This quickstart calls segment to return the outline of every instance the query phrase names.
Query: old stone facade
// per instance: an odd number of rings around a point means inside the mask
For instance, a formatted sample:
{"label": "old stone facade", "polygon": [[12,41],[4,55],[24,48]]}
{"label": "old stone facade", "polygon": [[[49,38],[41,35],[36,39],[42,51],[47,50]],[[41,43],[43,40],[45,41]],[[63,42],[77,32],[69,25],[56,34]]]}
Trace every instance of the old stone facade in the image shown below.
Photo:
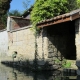
{"label": "old stone facade", "polygon": [[76,26],[75,31],[75,39],[76,51],[76,56],[77,60],[76,58],[76,64],[78,68],[77,73],[79,76],[80,74],[80,19],[78,19],[77,21],[76,19],[75,26]]}
{"label": "old stone facade", "polygon": [[[71,68],[74,68],[72,67],[76,68],[75,63],[76,57],[76,53],[75,38],[75,24],[74,26],[75,21],[71,22],[66,22],[62,24],[58,24],[46,27],[45,27],[47,32],[48,44],[48,56],[49,62],[53,64],[53,65],[58,64],[63,64],[61,63],[65,60],[64,59],[71,61],[72,61],[71,64]],[[56,62],[58,60],[62,62],[56,63]],[[64,26],[65,24],[65,28]],[[70,27],[71,25],[72,27]],[[71,28],[73,27],[73,29]]]}
{"label": "old stone facade", "polygon": [[[19,26],[20,25],[15,23],[20,23],[20,21],[18,22],[19,19],[17,17],[16,22],[14,18],[10,18],[9,16],[8,20],[9,20],[8,24],[9,22],[7,29],[8,27],[8,54],[11,58],[15,51],[17,52],[17,57],[14,59],[18,61],[19,60],[28,60],[33,61],[35,58],[35,37],[34,33],[31,29],[32,25],[28,25],[30,24],[28,21],[29,24],[28,24],[24,26],[24,24],[21,28],[21,25]],[[46,60],[48,56],[48,46],[47,37],[46,36],[44,37],[41,35],[46,35],[45,32],[43,33],[38,36],[37,37],[37,54],[38,52],[37,56],[38,60],[42,60],[44,58]],[[17,29],[14,25],[18,25]],[[9,23],[11,19],[11,21],[13,22]],[[10,25],[11,23],[12,25]],[[15,27],[15,29],[13,28]]]}
{"label": "old stone facade", "polygon": [[0,30],[0,62],[1,60],[2,59],[8,55],[8,37],[7,30],[5,28],[4,30]]}
{"label": "old stone facade", "polygon": [[[33,33],[30,29],[29,27],[27,28],[20,28],[19,30],[15,30],[11,32],[8,32],[9,38],[9,45],[8,54],[10,54],[10,57],[12,55],[14,51],[17,51],[18,54],[17,57],[23,57],[25,59],[34,59],[35,57],[34,58],[35,54],[35,37]],[[38,39],[37,38],[38,50],[38,57],[42,59],[42,38],[40,35]],[[43,44],[44,45],[45,43],[44,49],[44,53],[48,53],[45,51],[47,50],[46,46],[47,48],[46,44],[47,46],[46,38]]]}
{"label": "old stone facade", "polygon": [[[40,34],[36,37],[35,37],[34,33],[31,29],[32,26],[30,20],[28,19],[17,17],[8,17],[7,27],[8,41],[8,55],[11,59],[13,55],[16,51],[17,54],[15,59],[13,60],[17,61],[21,61],[20,60],[24,61],[25,60],[29,60],[33,62],[36,56],[39,61],[44,60],[48,61],[50,64],[54,65],[56,61],[56,59],[57,59],[62,62],[63,59],[74,60],[75,60],[77,59],[78,63],[80,59],[79,56],[80,58],[79,51],[80,53],[79,47],[80,49],[79,42],[80,44],[79,38],[80,38],[79,34],[80,20],[76,18],[80,17],[79,16],[78,13],[79,11],[74,12],[74,10],[72,14],[72,12],[68,14],[60,15],[60,18],[59,16],[49,20],[45,21],[44,21],[38,25],[37,26],[38,28],[39,26],[42,30]],[[37,49],[37,53],[36,55],[36,51]],[[37,46],[36,44],[37,42]],[[75,63],[74,64],[75,66]]]}
{"label": "old stone facade", "polygon": [[[50,36],[48,37],[50,45],[49,47],[50,49],[53,48],[52,51],[51,49],[49,53],[51,54],[48,56],[53,56],[54,52],[58,54],[58,52],[60,56],[61,54],[65,59],[76,60],[78,61],[73,64],[78,66],[78,73],[80,76],[80,54],[79,56],[80,52],[80,44],[79,46],[80,42],[80,33],[79,35],[80,29],[80,9],[76,9],[78,10],[74,10],[68,13],[67,13],[54,17],[50,19],[44,20],[38,23],[37,25],[39,28],[46,27]],[[73,63],[72,61],[71,63],[72,65]],[[50,32],[49,30],[50,27]]]}
{"label": "old stone facade", "polygon": [[77,21],[76,19],[75,26],[76,26],[75,29],[75,40],[76,50],[76,54],[77,60],[80,60],[80,54],[79,56],[80,50],[80,19],[78,19]]}
{"label": "old stone facade", "polygon": [[[50,49],[53,49],[50,53],[49,51],[50,54],[52,52],[53,57],[55,54],[61,61],[60,57],[61,59],[61,56],[65,58],[65,59],[69,59],[76,60],[76,55],[75,40],[75,28],[74,23],[76,22],[66,22],[62,24],[58,24],[54,26],[55,25],[47,27],[47,32],[48,36],[47,36],[49,40],[49,44],[53,43],[52,44],[52,48],[50,47],[49,45]],[[73,28],[73,29],[70,27],[71,25]],[[65,28],[64,26],[65,24]]]}
{"label": "old stone facade", "polygon": [[[55,65],[57,58],[60,62],[61,60],[62,62],[63,58],[68,59],[76,59],[76,55],[75,40],[75,28],[74,23],[76,22],[68,22],[54,26],[50,26],[46,28],[47,27],[42,28],[42,32],[37,36],[37,40],[35,37],[34,33],[31,29],[32,25],[31,26],[30,20],[21,18],[12,17],[8,17],[7,29],[8,39],[8,54],[9,58],[6,58],[13,61],[12,57],[15,51],[16,52],[17,52],[16,58],[14,59],[15,61],[19,61],[23,60],[21,61],[29,60],[33,62],[34,58],[35,60],[35,54],[36,56],[37,57],[39,61],[44,60],[48,61],[50,64]],[[36,48],[35,47],[35,39],[38,41],[36,41],[37,43],[37,56],[35,53]],[[73,28],[73,32],[72,29],[70,26],[74,27]],[[63,26],[66,25],[65,27]],[[12,59],[9,59],[10,58]]]}

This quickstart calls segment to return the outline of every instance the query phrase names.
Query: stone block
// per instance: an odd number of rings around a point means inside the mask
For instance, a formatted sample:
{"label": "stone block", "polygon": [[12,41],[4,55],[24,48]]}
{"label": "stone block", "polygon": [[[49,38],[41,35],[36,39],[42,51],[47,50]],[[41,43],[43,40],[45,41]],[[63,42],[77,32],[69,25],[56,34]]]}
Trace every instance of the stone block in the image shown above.
{"label": "stone block", "polygon": [[[34,59],[35,57],[35,36],[34,36],[32,31],[28,28],[29,29],[20,30],[13,32],[13,37],[12,35],[13,41],[12,45],[11,42],[9,42],[10,46],[8,47],[10,47],[9,51],[10,53],[14,51],[17,51],[19,56],[19,54],[20,54],[26,58],[27,59]],[[38,52],[38,58],[42,58],[42,50],[44,54],[44,58],[46,58],[47,60],[48,54],[48,44],[46,36],[44,39],[43,37],[44,42],[43,40],[43,51],[42,49],[42,36],[38,37],[37,36],[37,40]]]}
{"label": "stone block", "polygon": [[16,41],[17,39],[16,32],[13,32],[13,41]]}

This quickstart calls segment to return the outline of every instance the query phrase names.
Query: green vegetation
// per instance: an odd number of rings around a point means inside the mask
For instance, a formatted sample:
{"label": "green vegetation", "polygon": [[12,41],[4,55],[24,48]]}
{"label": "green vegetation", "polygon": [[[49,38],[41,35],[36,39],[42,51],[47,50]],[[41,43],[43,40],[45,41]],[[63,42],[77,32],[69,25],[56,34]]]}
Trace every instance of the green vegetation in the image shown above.
{"label": "green vegetation", "polygon": [[77,7],[80,8],[80,0],[77,0]]}
{"label": "green vegetation", "polygon": [[62,64],[61,63],[61,61],[58,59],[56,59],[55,62],[57,63],[62,65],[63,69],[64,68],[70,68],[71,66],[71,62],[70,62],[65,59],[62,60],[62,63]]}
{"label": "green vegetation", "polygon": [[6,28],[7,24],[7,18],[8,14],[11,16],[18,16],[18,17],[22,15],[19,11],[18,13],[18,10],[14,10],[10,12],[8,12],[8,11],[10,7],[10,2],[13,0],[0,0],[0,18],[1,16],[0,20],[0,24],[1,26],[0,27],[3,27],[0,29],[2,29]]}
{"label": "green vegetation", "polygon": [[1,24],[5,25],[4,26],[3,28],[6,28],[7,24],[7,14],[5,14],[1,16]]}
{"label": "green vegetation", "polygon": [[[46,1],[42,0],[36,0],[34,6],[34,7],[31,13],[31,19],[33,26],[34,32],[36,28],[36,24],[41,21],[47,19],[54,17],[58,15],[60,15],[68,12],[78,8],[80,6],[77,6],[78,2],[80,2],[79,0],[77,3],[77,0],[44,0]],[[37,30],[38,30],[38,29],[37,28]]]}
{"label": "green vegetation", "polygon": [[5,14],[6,14],[10,7],[10,2],[13,0],[0,0],[0,16],[1,16]]}
{"label": "green vegetation", "polygon": [[59,64],[61,61],[58,59],[56,59],[55,62]]}
{"label": "green vegetation", "polygon": [[13,16],[21,17],[19,16],[23,15],[17,10],[12,10],[14,11],[10,11],[8,14],[8,15]]}
{"label": "green vegetation", "polygon": [[[37,33],[39,30],[36,26],[37,23],[43,20],[45,20],[59,15],[69,12],[78,8],[80,7],[76,5],[78,4],[77,0],[36,0],[31,13],[31,20],[33,25],[32,29],[36,35],[35,36],[36,39]],[[62,63],[62,67],[67,68],[68,68],[72,65],[71,64],[70,62],[67,62],[67,60],[63,60]],[[61,64],[60,62],[62,62],[60,60],[56,60],[56,63]],[[36,51],[35,52],[37,51],[37,45],[35,48]],[[35,43],[37,44],[36,40]]]}
{"label": "green vegetation", "polygon": [[0,21],[0,29],[4,29],[6,27],[7,21],[6,22],[7,18],[7,13],[10,7],[10,2],[13,0],[0,0],[0,18],[1,16]]}
{"label": "green vegetation", "polygon": [[70,68],[71,66],[71,62],[70,62],[65,59],[62,61],[62,67],[65,68]]}
{"label": "green vegetation", "polygon": [[12,10],[14,11],[11,11],[1,16],[1,20],[3,25],[4,25],[4,28],[6,28],[7,24],[7,17],[8,15],[13,16],[21,17],[19,16],[23,15],[17,10]]}

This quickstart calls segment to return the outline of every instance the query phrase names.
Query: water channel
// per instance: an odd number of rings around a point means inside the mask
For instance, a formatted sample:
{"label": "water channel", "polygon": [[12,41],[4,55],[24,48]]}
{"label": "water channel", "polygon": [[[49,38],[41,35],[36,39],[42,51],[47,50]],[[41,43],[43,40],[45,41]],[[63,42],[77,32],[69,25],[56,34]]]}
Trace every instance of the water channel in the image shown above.
{"label": "water channel", "polygon": [[73,73],[69,74],[65,73],[61,71],[50,71],[38,72],[34,72],[27,70],[23,70],[20,68],[14,68],[6,66],[2,64],[0,64],[0,80],[80,80],[80,76],[77,76],[76,72],[74,75],[74,73],[72,74]]}

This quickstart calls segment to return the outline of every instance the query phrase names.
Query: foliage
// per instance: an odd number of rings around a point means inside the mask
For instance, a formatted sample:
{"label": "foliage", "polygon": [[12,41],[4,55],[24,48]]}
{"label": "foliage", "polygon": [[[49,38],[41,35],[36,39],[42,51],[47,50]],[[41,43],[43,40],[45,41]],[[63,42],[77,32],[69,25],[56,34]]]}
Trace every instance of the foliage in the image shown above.
{"label": "foliage", "polygon": [[11,16],[15,16],[20,17],[22,14],[17,10],[12,10],[14,11],[10,11],[8,14]]}
{"label": "foliage", "polygon": [[33,24],[33,29],[37,28],[36,27],[36,24],[41,21],[47,19],[51,18],[55,16],[60,15],[75,9],[77,8],[76,5],[77,4],[76,0],[36,0],[34,6],[34,7],[31,13],[31,20]]}
{"label": "foliage", "polygon": [[[61,64],[63,68],[70,68],[71,66],[71,62],[70,62],[65,59],[62,60],[62,64]],[[61,63],[61,61],[58,59],[56,59],[55,62],[59,64]]]}
{"label": "foliage", "polygon": [[58,59],[55,59],[55,62],[59,64],[62,62]]}
{"label": "foliage", "polygon": [[0,18],[1,16],[0,21],[0,29],[4,29],[6,27],[7,21],[7,13],[10,7],[10,2],[13,0],[0,0]]}
{"label": "foliage", "polygon": [[62,67],[65,68],[70,68],[71,66],[71,62],[70,62],[65,59],[62,61]]}
{"label": "foliage", "polygon": [[0,16],[6,14],[10,7],[10,2],[13,0],[0,0]]}
{"label": "foliage", "polygon": [[4,26],[5,29],[7,25],[7,14],[5,14],[1,16],[1,21]]}
{"label": "foliage", "polygon": [[77,5],[77,0],[66,0],[68,1],[68,5],[66,5],[68,10],[68,12],[74,10],[78,8]]}
{"label": "foliage", "polygon": [[80,0],[77,0],[77,7],[80,8]]}
{"label": "foliage", "polygon": [[1,24],[5,25],[4,26],[5,29],[7,25],[7,17],[8,15],[12,16],[16,16],[20,17],[21,15],[20,11],[19,13],[18,10],[14,10],[10,12],[9,11],[7,15],[7,13],[1,16]]}

